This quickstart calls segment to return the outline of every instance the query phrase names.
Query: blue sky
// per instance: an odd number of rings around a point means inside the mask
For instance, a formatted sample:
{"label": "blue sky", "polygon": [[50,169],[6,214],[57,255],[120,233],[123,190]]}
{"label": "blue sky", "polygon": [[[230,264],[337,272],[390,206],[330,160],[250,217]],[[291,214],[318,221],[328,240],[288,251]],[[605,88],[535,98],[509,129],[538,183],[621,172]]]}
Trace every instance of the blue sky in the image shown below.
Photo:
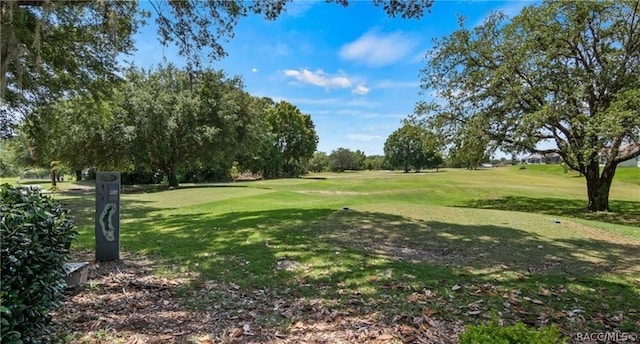
{"label": "blue sky", "polygon": [[[432,46],[432,40],[449,34],[457,28],[457,14],[467,17],[466,26],[471,27],[480,23],[491,11],[500,10],[512,16],[532,1],[450,1],[436,0],[429,13],[419,20],[389,18],[383,10],[366,1],[354,1],[348,8],[323,2],[297,1],[288,5],[287,11],[275,21],[267,21],[257,15],[243,18],[235,29],[235,36],[224,46],[229,56],[211,64],[211,68],[224,70],[228,75],[241,75],[247,92],[255,96],[264,96],[293,103],[304,113],[311,115],[319,137],[318,150],[328,153],[340,147],[364,151],[367,155],[382,154],[385,140],[395,130],[401,126],[401,120],[412,113],[417,101],[429,99],[429,95],[420,93],[419,71],[425,65],[424,55]],[[136,65],[146,67],[154,66],[166,60],[179,65],[184,64],[173,47],[161,47],[151,19],[150,25],[143,28],[136,38],[138,51],[130,58]],[[149,6],[141,0],[141,7]]]}

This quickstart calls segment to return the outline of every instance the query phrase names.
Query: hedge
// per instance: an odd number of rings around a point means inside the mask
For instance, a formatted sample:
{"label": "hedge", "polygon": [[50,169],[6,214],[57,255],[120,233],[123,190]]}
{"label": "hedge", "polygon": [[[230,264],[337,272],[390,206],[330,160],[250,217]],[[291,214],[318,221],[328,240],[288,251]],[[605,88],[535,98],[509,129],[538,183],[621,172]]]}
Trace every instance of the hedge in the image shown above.
{"label": "hedge", "polygon": [[51,322],[51,310],[61,305],[65,273],[63,265],[67,260],[70,246],[77,233],[74,229],[73,223],[60,203],[36,190],[25,190],[5,184],[0,186],[0,224],[1,260],[0,317],[1,343],[39,343],[48,341],[54,332]]}

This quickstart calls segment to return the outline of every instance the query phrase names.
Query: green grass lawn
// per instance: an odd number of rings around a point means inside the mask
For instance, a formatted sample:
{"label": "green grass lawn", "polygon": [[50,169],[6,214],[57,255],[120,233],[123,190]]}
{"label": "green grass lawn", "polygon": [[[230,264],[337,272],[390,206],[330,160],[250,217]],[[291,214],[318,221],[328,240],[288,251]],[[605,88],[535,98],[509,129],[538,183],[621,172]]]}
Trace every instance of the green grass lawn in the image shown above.
{"label": "green grass lawn", "polygon": [[[567,334],[603,330],[638,331],[640,324],[640,190],[637,169],[619,169],[611,191],[611,213],[585,213],[586,192],[584,179],[557,166],[510,167],[472,171],[448,169],[423,173],[371,172],[314,174],[304,178],[222,184],[186,185],[179,190],[129,193],[121,195],[121,250],[134,254],[144,254],[159,261],[158,274],[190,273],[192,280],[180,288],[185,303],[194,309],[205,309],[211,303],[220,303],[234,312],[257,311],[262,325],[280,327],[285,333],[293,322],[313,315],[298,307],[285,316],[270,311],[274,304],[260,306],[231,301],[223,288],[203,291],[200,286],[209,281],[250,291],[263,291],[277,299],[292,303],[312,300],[340,314],[367,314],[382,322],[395,322],[426,314],[442,320],[460,320],[467,324],[483,322],[495,314],[509,323],[521,321],[533,326],[556,324]],[[73,211],[80,234],[75,249],[93,251],[93,192],[59,193],[54,195]],[[75,184],[64,182],[61,189],[73,189]]]}

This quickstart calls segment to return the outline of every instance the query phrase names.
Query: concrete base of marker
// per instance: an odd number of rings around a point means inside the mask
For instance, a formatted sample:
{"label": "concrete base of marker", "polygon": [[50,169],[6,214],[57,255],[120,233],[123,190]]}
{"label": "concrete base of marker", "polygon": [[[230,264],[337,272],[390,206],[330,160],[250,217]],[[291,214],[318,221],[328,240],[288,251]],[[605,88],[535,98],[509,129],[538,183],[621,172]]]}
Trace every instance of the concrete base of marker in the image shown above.
{"label": "concrete base of marker", "polygon": [[88,274],[88,270],[89,264],[86,262],[77,262],[75,263],[68,263],[64,264],[64,268],[66,273],[65,277],[65,281],[68,288],[72,288],[78,286],[87,282]]}

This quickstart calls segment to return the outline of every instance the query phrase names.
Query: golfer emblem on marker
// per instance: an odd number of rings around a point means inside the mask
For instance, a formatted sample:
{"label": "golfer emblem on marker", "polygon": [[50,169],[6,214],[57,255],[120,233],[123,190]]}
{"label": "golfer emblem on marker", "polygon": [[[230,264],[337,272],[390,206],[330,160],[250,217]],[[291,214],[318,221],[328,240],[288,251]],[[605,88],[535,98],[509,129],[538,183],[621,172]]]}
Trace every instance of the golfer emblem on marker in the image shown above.
{"label": "golfer emblem on marker", "polygon": [[102,231],[105,237],[109,241],[114,241],[115,237],[115,230],[112,224],[113,220],[112,217],[116,210],[116,204],[112,203],[108,203],[104,208],[100,216],[100,223]]}

